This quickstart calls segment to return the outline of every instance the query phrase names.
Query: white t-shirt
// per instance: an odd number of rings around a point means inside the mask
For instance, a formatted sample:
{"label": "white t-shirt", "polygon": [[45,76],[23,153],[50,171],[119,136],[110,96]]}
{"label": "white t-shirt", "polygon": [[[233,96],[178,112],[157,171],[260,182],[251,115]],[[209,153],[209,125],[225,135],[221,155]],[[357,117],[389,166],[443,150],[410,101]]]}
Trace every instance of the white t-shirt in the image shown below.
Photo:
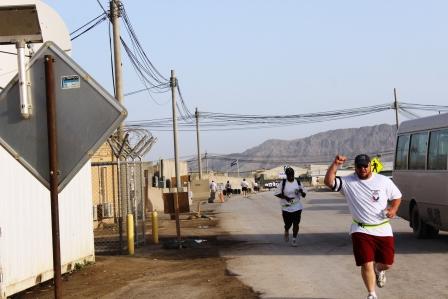
{"label": "white t-shirt", "polygon": [[[335,182],[334,190],[340,190],[345,196],[351,213],[354,220],[360,223],[373,225],[382,223],[388,220],[383,211],[387,208],[388,201],[401,198],[402,194],[393,182],[388,178],[379,174],[373,173],[369,179],[361,180],[355,173],[351,175],[343,177],[336,177]],[[363,227],[353,222],[349,233],[359,232],[377,236],[393,236],[391,225],[389,223],[374,227]]]}
{"label": "white t-shirt", "polygon": [[248,182],[246,181],[242,181],[241,183],[241,187],[243,187],[248,188],[249,186]]}
{"label": "white t-shirt", "polygon": [[213,181],[210,185],[210,189],[211,191],[216,192],[217,190],[217,184],[214,182]]}
{"label": "white t-shirt", "polygon": [[[299,185],[296,179],[292,182],[287,181],[289,180],[285,180],[284,195],[290,198],[293,198],[293,200],[289,202],[288,201],[284,199],[280,199],[280,204],[282,208],[282,210],[289,212],[293,212],[304,209],[303,208],[303,206],[301,202],[300,203],[301,195],[299,191],[298,193],[298,189],[302,189],[306,194],[306,190],[303,186],[299,186]],[[274,195],[278,195],[282,193],[282,182],[280,182],[277,187],[278,188],[274,191]]]}

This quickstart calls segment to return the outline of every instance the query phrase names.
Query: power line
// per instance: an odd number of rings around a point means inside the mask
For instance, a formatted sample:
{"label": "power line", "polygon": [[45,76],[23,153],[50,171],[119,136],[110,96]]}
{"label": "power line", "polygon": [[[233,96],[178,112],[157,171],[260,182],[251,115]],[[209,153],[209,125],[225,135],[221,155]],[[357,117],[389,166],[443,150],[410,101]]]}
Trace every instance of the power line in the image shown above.
{"label": "power line", "polygon": [[69,34],[72,35],[80,30],[85,27],[92,22],[96,20],[96,22],[87,28],[77,35],[71,38],[72,41],[84,34],[91,30],[98,25],[107,19],[107,15],[103,13],[104,14],[102,14],[90,21],[86,24],[77,29],[71,33]]}
{"label": "power line", "polygon": [[[235,130],[262,129],[289,126],[301,124],[317,123],[357,117],[377,113],[388,110],[393,109],[393,103],[385,103],[387,104],[376,105],[356,108],[344,109],[313,113],[282,115],[255,115],[233,114],[206,112],[200,112],[201,124],[201,131],[224,131]],[[130,121],[125,124],[128,126],[140,126],[148,128],[154,131],[165,131],[172,127],[172,121],[169,117],[149,120]],[[407,103],[400,103],[401,111],[408,115],[416,115],[408,110],[443,111],[448,111],[448,106],[434,105],[427,105]],[[179,118],[179,126],[181,131],[195,131],[195,123],[191,121],[190,117],[188,113],[186,118]],[[184,108],[186,112],[189,108]]]}
{"label": "power line", "polygon": [[[211,160],[226,161],[230,162],[236,160],[242,163],[251,164],[277,164],[288,163],[297,165],[312,164],[325,164],[331,162],[334,158],[337,153],[325,155],[317,156],[306,156],[300,159],[297,159],[297,156],[289,156],[286,159],[285,156],[276,156],[273,158],[270,156],[258,156],[255,158],[251,158],[250,156],[238,155],[225,155],[207,154],[207,159]],[[388,156],[392,156],[394,153],[394,149],[389,149],[383,150],[379,149],[375,151],[371,151],[365,154],[374,156],[379,155],[383,157]],[[197,161],[197,158],[193,157],[190,159],[186,162],[192,163]],[[356,155],[354,154],[348,156],[348,159],[354,159]]]}

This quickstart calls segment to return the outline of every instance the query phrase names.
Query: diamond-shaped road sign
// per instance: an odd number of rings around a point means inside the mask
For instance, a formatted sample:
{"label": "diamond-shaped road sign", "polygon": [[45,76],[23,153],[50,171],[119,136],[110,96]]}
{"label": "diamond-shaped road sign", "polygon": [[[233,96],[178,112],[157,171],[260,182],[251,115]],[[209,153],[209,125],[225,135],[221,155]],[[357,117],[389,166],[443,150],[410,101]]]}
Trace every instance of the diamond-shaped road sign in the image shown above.
{"label": "diamond-shaped road sign", "polygon": [[56,82],[55,94],[56,100],[57,143],[58,151],[59,169],[60,173],[58,191],[62,190],[94,153],[106,140],[126,117],[127,111],[122,105],[83,70],[61,49],[51,42],[47,42],[34,55],[28,65],[27,69],[32,107],[32,114],[30,119],[23,119],[20,110],[19,92],[17,76],[13,78],[0,95],[0,144],[41,182],[48,188],[50,187],[49,156],[47,132],[45,72],[44,55],[51,55],[54,59],[54,75]]}
{"label": "diamond-shaped road sign", "polygon": [[377,173],[381,172],[382,168],[383,170],[383,165],[378,157],[373,157],[371,161],[371,171]]}

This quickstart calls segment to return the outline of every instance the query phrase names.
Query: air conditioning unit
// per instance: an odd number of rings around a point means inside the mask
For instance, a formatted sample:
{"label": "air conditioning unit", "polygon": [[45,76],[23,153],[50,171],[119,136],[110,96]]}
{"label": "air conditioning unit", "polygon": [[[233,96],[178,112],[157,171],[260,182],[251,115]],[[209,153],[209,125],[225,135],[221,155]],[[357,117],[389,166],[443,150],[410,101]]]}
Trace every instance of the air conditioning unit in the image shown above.
{"label": "air conditioning unit", "polygon": [[102,214],[103,218],[109,218],[113,217],[113,207],[112,203],[108,202],[109,203],[103,203],[102,208],[103,209],[102,212],[103,212]]}
{"label": "air conditioning unit", "polygon": [[98,213],[97,206],[95,205],[93,205],[93,221],[97,221],[98,219]]}

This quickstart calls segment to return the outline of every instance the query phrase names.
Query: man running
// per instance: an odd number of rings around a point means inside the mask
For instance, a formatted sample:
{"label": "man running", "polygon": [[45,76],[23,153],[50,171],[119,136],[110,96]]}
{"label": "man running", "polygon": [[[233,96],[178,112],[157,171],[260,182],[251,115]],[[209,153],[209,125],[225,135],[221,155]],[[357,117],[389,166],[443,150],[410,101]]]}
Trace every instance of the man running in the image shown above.
{"label": "man running", "polygon": [[341,191],[345,196],[353,219],[350,231],[356,265],[361,267],[361,275],[368,292],[367,299],[377,299],[375,284],[381,288],[385,286],[386,280],[385,271],[391,268],[394,260],[394,238],[389,220],[395,216],[401,201],[402,194],[396,186],[388,177],[371,172],[371,165],[369,156],[362,154],[355,157],[355,173],[345,177],[336,176],[337,168],[347,160],[346,156],[338,155],[328,169],[324,180],[325,184],[334,191]]}
{"label": "man running", "polygon": [[230,183],[229,180],[228,180],[225,186],[226,194],[229,199],[232,193],[232,188]]}
{"label": "man running", "polygon": [[249,185],[245,178],[244,178],[242,182],[241,181],[242,193],[244,197],[247,197],[247,194]]}
{"label": "man running", "polygon": [[304,188],[294,176],[294,168],[289,167],[284,170],[287,178],[282,181],[278,186],[274,193],[274,195],[280,198],[280,203],[282,210],[282,215],[284,223],[284,241],[289,243],[289,230],[293,225],[293,236],[291,245],[294,247],[298,245],[298,237],[299,227],[303,206],[299,199],[306,197],[306,191]]}

